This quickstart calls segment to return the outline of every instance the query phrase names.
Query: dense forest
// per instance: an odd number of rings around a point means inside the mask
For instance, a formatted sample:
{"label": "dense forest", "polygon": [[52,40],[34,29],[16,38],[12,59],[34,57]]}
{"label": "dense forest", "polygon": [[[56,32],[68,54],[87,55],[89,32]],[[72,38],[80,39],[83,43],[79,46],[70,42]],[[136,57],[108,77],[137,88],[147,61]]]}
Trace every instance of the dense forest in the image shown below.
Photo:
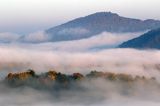
{"label": "dense forest", "polygon": [[31,69],[27,70],[28,71],[17,73],[10,73],[8,74],[3,82],[8,86],[11,87],[19,87],[26,86],[34,88],[40,90],[46,90],[44,89],[50,90],[54,90],[52,89],[58,90],[65,89],[69,90],[70,89],[80,89],[82,88],[81,83],[86,82],[90,82],[94,80],[100,79],[104,82],[105,82],[106,86],[108,82],[110,82],[114,84],[118,84],[118,85],[127,87],[131,88],[137,84],[137,83],[142,85],[155,84],[156,84],[157,87],[160,87],[160,86],[156,78],[152,77],[149,78],[144,76],[134,76],[127,74],[120,73],[104,72],[100,72],[95,70],[85,75],[84,75],[80,73],[74,73],[70,75],[69,75],[51,70],[47,72],[39,74],[36,74],[34,70]]}

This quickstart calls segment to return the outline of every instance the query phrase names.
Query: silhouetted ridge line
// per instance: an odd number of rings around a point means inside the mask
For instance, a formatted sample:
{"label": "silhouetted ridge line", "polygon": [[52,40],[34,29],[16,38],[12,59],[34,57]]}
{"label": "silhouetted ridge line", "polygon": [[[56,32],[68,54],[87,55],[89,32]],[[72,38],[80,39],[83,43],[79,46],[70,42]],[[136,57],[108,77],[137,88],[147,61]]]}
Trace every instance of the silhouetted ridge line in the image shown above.
{"label": "silhouetted ridge line", "polygon": [[160,28],[156,29],[154,29],[144,34],[139,37],[135,38],[123,43],[118,47],[123,48],[131,48],[146,49],[160,49]]}
{"label": "silhouetted ridge line", "polygon": [[45,31],[49,36],[49,41],[52,42],[60,41],[77,40],[87,38],[94,36],[103,32],[119,33],[134,32],[138,32],[145,31],[153,29],[160,27],[160,21],[151,19],[143,20],[131,18],[120,16],[118,14],[110,12],[98,12],[87,16],[78,18],[65,23],[48,29]]}

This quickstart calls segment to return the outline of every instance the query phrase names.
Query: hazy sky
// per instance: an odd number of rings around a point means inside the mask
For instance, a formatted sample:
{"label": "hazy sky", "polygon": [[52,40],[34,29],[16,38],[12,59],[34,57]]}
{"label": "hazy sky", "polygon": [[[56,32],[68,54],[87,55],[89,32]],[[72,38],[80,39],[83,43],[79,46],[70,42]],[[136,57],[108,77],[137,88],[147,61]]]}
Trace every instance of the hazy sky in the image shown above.
{"label": "hazy sky", "polygon": [[123,16],[136,18],[145,19],[149,18],[160,19],[160,0],[0,0],[0,32],[12,32],[19,33],[23,34],[46,29],[59,24],[78,17],[83,16],[97,12],[104,11],[109,11],[117,13]]}

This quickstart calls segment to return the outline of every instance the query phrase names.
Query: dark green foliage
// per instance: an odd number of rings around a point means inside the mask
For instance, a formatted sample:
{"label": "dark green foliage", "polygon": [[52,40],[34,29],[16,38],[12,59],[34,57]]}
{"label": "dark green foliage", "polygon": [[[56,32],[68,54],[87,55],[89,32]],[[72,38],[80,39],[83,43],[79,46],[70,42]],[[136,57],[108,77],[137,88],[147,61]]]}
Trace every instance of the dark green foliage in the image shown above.
{"label": "dark green foliage", "polygon": [[27,71],[32,75],[30,76],[35,77],[36,75],[34,70],[30,69]]}

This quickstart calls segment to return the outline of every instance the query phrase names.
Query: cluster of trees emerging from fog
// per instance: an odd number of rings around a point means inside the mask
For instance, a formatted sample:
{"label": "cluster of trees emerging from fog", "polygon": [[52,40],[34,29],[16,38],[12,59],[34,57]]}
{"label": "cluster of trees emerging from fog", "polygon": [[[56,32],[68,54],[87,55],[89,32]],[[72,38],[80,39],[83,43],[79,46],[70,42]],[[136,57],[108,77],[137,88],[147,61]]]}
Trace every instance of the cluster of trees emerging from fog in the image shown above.
{"label": "cluster of trees emerging from fog", "polygon": [[92,71],[86,75],[84,75],[80,73],[73,73],[72,75],[68,75],[58,72],[51,70],[47,72],[37,75],[34,70],[33,70],[30,69],[25,72],[15,73],[9,73],[6,77],[4,81],[4,82],[7,86],[14,87],[27,86],[38,89],[69,89],[73,87],[74,85],[74,88],[79,86],[81,82],[90,81],[96,79],[102,79],[107,82],[108,81],[119,83],[121,83],[129,85],[136,82],[141,82],[141,84],[150,83],[157,83],[156,79],[154,77],[150,78],[146,78],[145,76],[134,76],[127,74],[119,74],[108,72],[104,72]]}

